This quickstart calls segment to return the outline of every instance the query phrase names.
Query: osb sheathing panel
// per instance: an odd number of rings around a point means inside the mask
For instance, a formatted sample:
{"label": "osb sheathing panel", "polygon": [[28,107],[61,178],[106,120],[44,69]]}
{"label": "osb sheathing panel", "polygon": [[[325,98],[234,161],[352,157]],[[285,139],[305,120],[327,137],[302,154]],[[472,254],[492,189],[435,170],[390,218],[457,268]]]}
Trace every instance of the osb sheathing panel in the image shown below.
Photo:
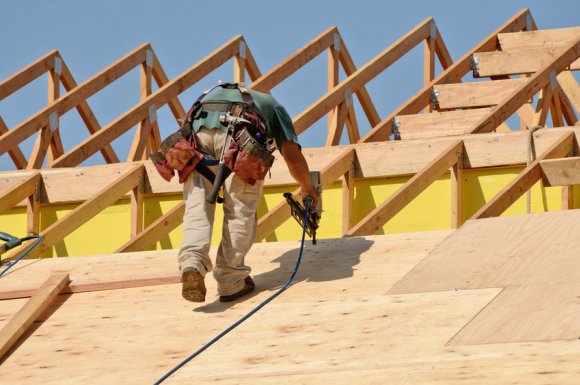
{"label": "osb sheathing panel", "polygon": [[468,222],[441,244],[390,290],[389,294],[425,293],[441,291],[492,288],[502,288],[502,293],[492,302],[452,340],[450,344],[481,344],[526,341],[570,340],[580,342],[580,265],[578,257],[580,250],[578,235],[580,231],[580,209],[557,212],[477,220]]}
{"label": "osb sheathing panel", "polygon": [[[157,278],[161,281],[165,279],[178,280],[177,250],[158,250],[151,251],[68,258],[54,258],[35,260],[24,260],[15,265],[0,281],[0,298],[11,298],[25,296],[39,287],[50,273],[66,272],[70,274],[72,288],[101,284],[105,286],[115,282],[127,282]],[[317,245],[312,245],[310,241],[306,242],[304,255],[311,255],[303,262],[320,268],[311,279],[323,279],[327,277],[351,277],[354,266],[358,266],[362,255],[369,256],[369,264],[379,263],[376,257],[389,258],[408,255],[425,255],[450,234],[452,230],[427,232],[396,234],[387,237],[373,236],[347,239],[319,240]],[[259,271],[269,271],[281,268],[290,272],[297,257],[299,243],[294,241],[263,244],[254,244],[246,259],[246,263]],[[407,270],[419,260],[401,260],[396,266],[391,266],[397,275],[402,270]],[[210,255],[215,258],[216,248],[211,248]],[[333,262],[331,266],[327,262],[332,256]]]}
{"label": "osb sheathing panel", "polygon": [[[377,365],[398,350],[399,360],[424,355],[439,354],[448,339],[498,292],[494,289],[479,292],[385,297],[385,292],[449,233],[440,232],[436,238],[432,233],[395,238],[373,237],[338,240],[308,246],[302,268],[295,284],[281,297],[234,332],[183,373],[187,377],[195,377],[198,383],[209,381],[208,373],[219,379],[220,366],[233,365],[240,378],[275,372],[324,372],[354,362]],[[249,257],[253,262],[257,293],[246,301],[231,305],[215,301],[215,282],[208,277],[208,304],[196,306],[181,299],[179,284],[94,292],[61,296],[28,337],[4,362],[3,367],[15,370],[3,370],[0,377],[1,382],[34,383],[41,375],[44,383],[62,383],[63,377],[70,382],[97,383],[150,383],[185,356],[194,347],[199,346],[237,319],[283,284],[291,272],[299,244],[291,242],[254,250]],[[120,264],[111,268],[111,275],[127,274],[129,269]],[[422,344],[413,343],[417,338],[430,342]],[[159,263],[176,264],[161,257]],[[15,369],[27,366],[25,371]]]}
{"label": "osb sheathing panel", "polygon": [[481,312],[451,341],[451,345],[513,342],[526,341],[580,340],[580,283],[564,284],[517,286],[505,288],[497,298]]}
{"label": "osb sheathing panel", "polygon": [[580,209],[555,212],[484,219],[468,221],[445,242],[441,244],[424,260],[399,282],[393,288],[389,293],[394,294],[440,291],[458,289],[473,289],[499,287],[580,282],[580,265],[578,257],[580,248]]}
{"label": "osb sheathing panel", "polygon": [[[575,384],[579,373],[580,345],[577,340],[540,341],[454,345],[449,343],[501,295],[502,287],[395,294],[391,289],[416,266],[430,259],[429,252],[458,237],[459,230],[319,241],[316,247],[308,243],[297,281],[285,293],[175,374],[167,383],[205,383],[218,381],[229,384],[282,382],[290,384],[347,383],[433,383],[448,384],[531,383]],[[295,242],[255,245],[248,257],[258,290],[245,301],[231,304],[217,302],[214,279],[207,277],[208,301],[204,304],[191,304],[181,299],[179,283],[61,295],[3,362],[0,382],[31,384],[42,378],[43,383],[152,383],[283,285],[293,269],[299,244]],[[167,265],[175,268],[174,256],[156,251],[86,258],[85,270],[79,266],[84,259],[71,258],[71,280],[75,281],[75,271],[80,272],[79,284],[93,273],[101,277],[90,282],[129,279],[139,265],[148,266],[149,271],[167,272]],[[40,261],[13,273],[10,279],[24,287],[26,269],[38,269],[29,276],[41,278],[55,259]],[[495,225],[508,231],[498,218]],[[18,299],[1,301],[9,304]],[[536,233],[524,232],[530,238]]]}
{"label": "osb sheathing panel", "polygon": [[[42,376],[44,382],[62,383],[63,375],[72,382],[101,383],[117,383],[121,382],[150,383],[194,347],[200,345],[234,321],[281,286],[290,275],[298,252],[297,241],[255,246],[248,257],[258,289],[250,299],[236,304],[222,304],[217,301],[214,280],[208,276],[208,303],[197,306],[180,299],[180,284],[155,286],[62,295],[29,333],[4,361],[3,367],[13,369],[0,371],[0,382],[35,383]],[[271,356],[275,360],[283,360],[278,356],[288,353],[285,338],[302,344],[310,335],[325,346],[336,339],[335,333],[353,332],[341,329],[357,327],[359,316],[381,323],[393,313],[379,306],[386,291],[451,232],[446,231],[400,235],[391,237],[370,237],[321,241],[315,246],[308,243],[297,282],[277,301],[268,306],[268,314],[257,315],[248,324],[250,332],[242,328],[231,334],[262,341],[261,352],[253,353],[242,360],[255,360],[254,354],[266,355],[279,334],[278,354]],[[165,272],[167,268],[176,269],[175,255],[152,252],[68,259],[70,266],[58,265],[55,270],[69,270],[73,283],[94,282],[96,276],[102,282],[132,277],[141,264],[142,275],[152,271]],[[1,280],[7,286],[11,281],[22,289],[28,284],[31,288],[52,270],[50,264],[62,259],[52,259],[25,266]],[[474,294],[479,302],[467,298],[457,305],[479,308],[496,294],[496,290]],[[410,327],[402,320],[409,314],[419,312],[427,300],[419,297],[419,302],[408,302],[408,309],[398,316],[401,327]],[[240,341],[233,354],[248,354],[247,341]],[[432,311],[442,314],[442,308],[449,299],[438,298]],[[375,333],[371,324],[358,330],[361,339],[366,335]],[[451,326],[442,338],[442,343],[453,335],[455,329]],[[387,301],[396,307],[407,300],[392,298]],[[340,351],[347,340],[343,338],[339,345],[329,345]],[[266,338],[257,336],[271,327]],[[349,353],[346,349],[339,361],[345,360]],[[236,345],[235,341],[228,338],[224,342]],[[263,362],[261,370],[273,363]],[[6,304],[23,299],[1,301]],[[308,343],[303,349],[311,353]],[[15,369],[25,365],[26,371]],[[148,258],[157,253],[155,261]],[[9,306],[15,312],[19,306]],[[269,318],[270,326],[263,322]],[[12,289],[9,284],[3,291]]]}

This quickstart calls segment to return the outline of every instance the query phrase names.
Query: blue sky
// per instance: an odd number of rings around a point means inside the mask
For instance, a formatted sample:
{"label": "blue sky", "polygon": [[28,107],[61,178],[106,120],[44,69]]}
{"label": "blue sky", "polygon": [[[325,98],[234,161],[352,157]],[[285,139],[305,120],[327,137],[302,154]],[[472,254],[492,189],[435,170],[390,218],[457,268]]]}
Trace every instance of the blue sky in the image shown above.
{"label": "blue sky", "polygon": [[[411,0],[404,1],[308,0],[279,1],[273,0],[222,1],[148,0],[110,0],[90,1],[54,0],[32,1],[0,0],[1,50],[0,79],[4,79],[53,49],[58,49],[79,84],[141,44],[150,42],[167,74],[171,79],[194,64],[235,35],[243,35],[262,72],[267,71],[331,26],[337,26],[357,66],[361,66],[429,16],[434,18],[453,59],[457,59],[523,8],[529,8],[540,29],[580,26],[580,0],[527,1],[433,1]],[[419,47],[368,84],[368,90],[382,118],[420,89],[422,81],[422,51]],[[295,116],[326,92],[326,54],[323,54],[272,91],[273,95],[286,106],[291,116]],[[88,100],[101,125],[105,125],[136,103],[139,97],[139,75],[136,69]],[[46,104],[47,80],[43,77],[0,102],[0,114],[9,127],[13,127]],[[66,151],[86,137],[88,132],[73,109],[61,119],[61,130]],[[233,66],[230,62],[182,94],[180,99],[186,109],[201,91],[219,80],[232,80]],[[324,118],[299,138],[304,147],[316,147],[324,144],[326,123]],[[158,111],[162,137],[174,131],[176,127],[168,108]],[[115,141],[114,147],[122,159],[126,156],[133,130]],[[15,169],[7,155],[0,156],[0,170]],[[20,146],[28,157],[34,140],[34,136]],[[362,134],[369,130],[363,114],[357,113]],[[101,156],[97,154],[84,164],[104,163]]]}

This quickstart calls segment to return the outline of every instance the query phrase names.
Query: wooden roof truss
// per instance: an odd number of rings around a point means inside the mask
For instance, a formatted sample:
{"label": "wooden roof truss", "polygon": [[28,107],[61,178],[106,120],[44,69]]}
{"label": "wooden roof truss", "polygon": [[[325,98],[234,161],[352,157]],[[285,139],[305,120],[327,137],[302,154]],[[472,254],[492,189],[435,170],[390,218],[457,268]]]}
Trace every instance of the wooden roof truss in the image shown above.
{"label": "wooden roof truss", "polygon": [[[252,89],[268,92],[324,51],[328,53],[328,91],[293,119],[296,131],[301,134],[324,116],[328,116],[327,149],[321,172],[323,188],[329,188],[337,179],[343,183],[343,234],[347,236],[373,234],[437,179],[450,170],[452,183],[451,227],[459,227],[464,219],[462,207],[462,171],[467,168],[526,164],[526,160],[514,155],[507,161],[499,152],[506,146],[490,145],[484,137],[468,135],[507,130],[506,120],[515,113],[520,117],[520,130],[546,124],[549,113],[555,126],[578,125],[577,113],[580,109],[580,87],[571,72],[580,67],[580,28],[538,31],[529,10],[523,9],[454,63],[432,18],[426,19],[357,70],[337,28],[330,28],[263,75],[242,36],[236,36],[172,80],[168,79],[151,46],[144,44],[83,83],[77,85],[58,52],[53,51],[0,84],[0,101],[47,71],[50,75],[48,105],[12,129],[8,129],[0,119],[0,154],[9,153],[17,169],[40,169],[45,159],[49,169],[77,166],[99,151],[110,165],[94,169],[99,175],[119,174],[113,182],[106,178],[91,180],[91,187],[73,197],[58,198],[58,187],[51,186],[47,193],[46,178],[68,179],[66,169],[57,174],[48,169],[5,176],[11,186],[0,195],[0,211],[6,211],[25,199],[28,203],[28,232],[42,232],[46,238],[36,254],[50,247],[105,207],[129,194],[132,204],[130,239],[117,252],[147,249],[181,223],[184,207],[182,202],[144,229],[142,217],[144,195],[179,191],[179,186],[160,187],[159,178],[145,159],[149,151],[158,149],[160,140],[155,111],[168,104],[176,120],[185,114],[177,96],[232,58],[234,66],[234,81],[244,82],[249,75]],[[540,154],[515,179],[476,213],[473,218],[499,215],[539,179],[564,186],[564,208],[572,208],[572,177],[554,182],[554,168],[575,168],[579,162],[557,159],[577,155],[577,130],[569,128],[549,133],[508,134],[499,141],[516,141],[521,147],[532,140]],[[365,85],[420,43],[424,48],[424,88],[381,121]],[[100,126],[87,103],[88,98],[137,66],[141,72],[140,102],[108,124]],[[354,223],[354,181],[357,177],[410,175],[410,179],[393,196],[387,197],[361,221]],[[78,110],[91,136],[65,151],[59,138],[59,117],[73,108]],[[43,230],[39,229],[39,204],[51,204],[59,201],[84,201],[72,213]],[[263,239],[290,216],[282,201],[259,220],[257,240]],[[110,143],[133,127],[137,127],[127,161],[136,163],[121,164]],[[357,97],[372,129],[361,138],[353,105],[353,94]],[[27,160],[17,146],[35,133],[38,137],[33,152]],[[477,153],[492,152],[496,161],[477,162]],[[345,125],[351,146],[337,147]],[[283,175],[271,184],[293,183],[286,171],[277,169]],[[489,81],[461,82],[471,71],[475,77],[490,77]],[[440,62],[444,71],[435,77],[435,56]],[[67,94],[59,95],[59,81],[65,86]],[[160,87],[154,92],[150,89],[153,78]],[[339,81],[339,64],[347,77]],[[396,158],[388,157],[387,149],[398,152]],[[387,141],[392,134],[401,141]],[[384,142],[371,147],[365,142]]]}

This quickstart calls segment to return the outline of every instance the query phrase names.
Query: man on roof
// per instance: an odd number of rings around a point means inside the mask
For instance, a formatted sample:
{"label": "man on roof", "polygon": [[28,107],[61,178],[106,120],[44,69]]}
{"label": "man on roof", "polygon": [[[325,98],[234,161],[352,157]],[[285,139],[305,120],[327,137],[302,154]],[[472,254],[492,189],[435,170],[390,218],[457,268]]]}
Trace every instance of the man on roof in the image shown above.
{"label": "man on roof", "polygon": [[[222,183],[224,217],[222,235],[214,265],[209,256],[216,204],[208,202],[208,197],[215,193],[215,185],[197,169],[193,170],[191,161],[182,170],[189,170],[189,176],[180,171],[180,181],[184,182],[184,198],[186,205],[183,221],[183,241],[177,253],[182,283],[182,297],[193,302],[204,302],[206,297],[205,276],[212,271],[217,283],[220,302],[233,301],[253,291],[256,286],[250,276],[251,268],[245,264],[245,258],[255,239],[257,223],[257,208],[262,192],[264,179],[274,158],[270,154],[274,149],[273,144],[280,151],[291,175],[301,187],[302,198],[311,197],[314,208],[319,198],[311,182],[308,165],[303,155],[290,117],[283,106],[272,96],[246,88],[234,83],[220,83],[215,92],[205,91],[188,113],[185,122],[190,124],[191,136],[188,141],[205,159],[223,159],[223,163],[232,171]],[[231,135],[231,144],[224,149],[224,145],[230,142],[228,131]],[[210,167],[219,176],[215,165]],[[164,155],[169,159],[170,151]]]}

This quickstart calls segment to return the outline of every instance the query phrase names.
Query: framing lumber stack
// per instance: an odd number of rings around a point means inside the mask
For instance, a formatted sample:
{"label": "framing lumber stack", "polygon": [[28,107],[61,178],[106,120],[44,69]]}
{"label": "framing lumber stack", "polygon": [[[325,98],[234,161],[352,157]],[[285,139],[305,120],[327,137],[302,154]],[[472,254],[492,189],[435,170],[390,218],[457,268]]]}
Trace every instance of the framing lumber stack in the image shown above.
{"label": "framing lumber stack", "polygon": [[[243,315],[286,281],[297,254],[297,231],[281,192],[298,191],[282,160],[276,162],[260,203],[257,242],[248,257],[258,289],[247,301],[226,305],[209,298],[207,304],[193,308],[180,298],[175,256],[184,207],[178,182],[163,182],[145,156],[161,144],[156,111],[167,104],[176,120],[185,115],[179,95],[231,59],[235,81],[247,81],[252,89],[269,92],[321,53],[328,53],[328,91],[292,120],[299,135],[327,116],[326,147],[303,149],[311,169],[320,170],[328,228],[322,229],[320,245],[309,247],[296,285],[229,337],[171,378],[172,383],[270,383],[282,380],[286,383],[437,383],[577,383],[580,352],[580,291],[577,232],[580,225],[580,171],[580,87],[573,72],[580,69],[580,27],[539,31],[529,10],[524,8],[454,63],[433,19],[429,17],[358,69],[336,27],[331,27],[263,75],[243,36],[236,36],[172,80],[167,77],[151,45],[144,44],[88,80],[77,84],[58,51],[53,51],[0,83],[0,101],[47,72],[48,76],[48,105],[11,129],[0,119],[0,155],[8,153],[16,169],[0,173],[0,224],[7,233],[42,233],[44,241],[0,282],[0,383],[32,383],[151,383],[203,343]],[[365,86],[414,48],[423,46],[423,88],[397,109],[379,115]],[[140,102],[112,121],[101,126],[86,100],[134,68],[141,68]],[[74,109],[78,111],[90,135],[70,149],[62,147],[60,117]],[[111,143],[131,129],[135,135],[126,155],[118,155]],[[27,157],[18,145],[35,134],[37,141]],[[363,113],[372,129],[361,135],[356,110]],[[78,166],[99,152],[105,164],[88,167]],[[26,245],[6,257],[11,261],[24,253]],[[435,59],[440,61],[442,73],[435,75]],[[207,280],[209,293],[215,292],[215,282]],[[36,258],[79,255],[83,258]],[[340,65],[347,77],[339,79]],[[350,143],[340,145],[343,135]]]}

